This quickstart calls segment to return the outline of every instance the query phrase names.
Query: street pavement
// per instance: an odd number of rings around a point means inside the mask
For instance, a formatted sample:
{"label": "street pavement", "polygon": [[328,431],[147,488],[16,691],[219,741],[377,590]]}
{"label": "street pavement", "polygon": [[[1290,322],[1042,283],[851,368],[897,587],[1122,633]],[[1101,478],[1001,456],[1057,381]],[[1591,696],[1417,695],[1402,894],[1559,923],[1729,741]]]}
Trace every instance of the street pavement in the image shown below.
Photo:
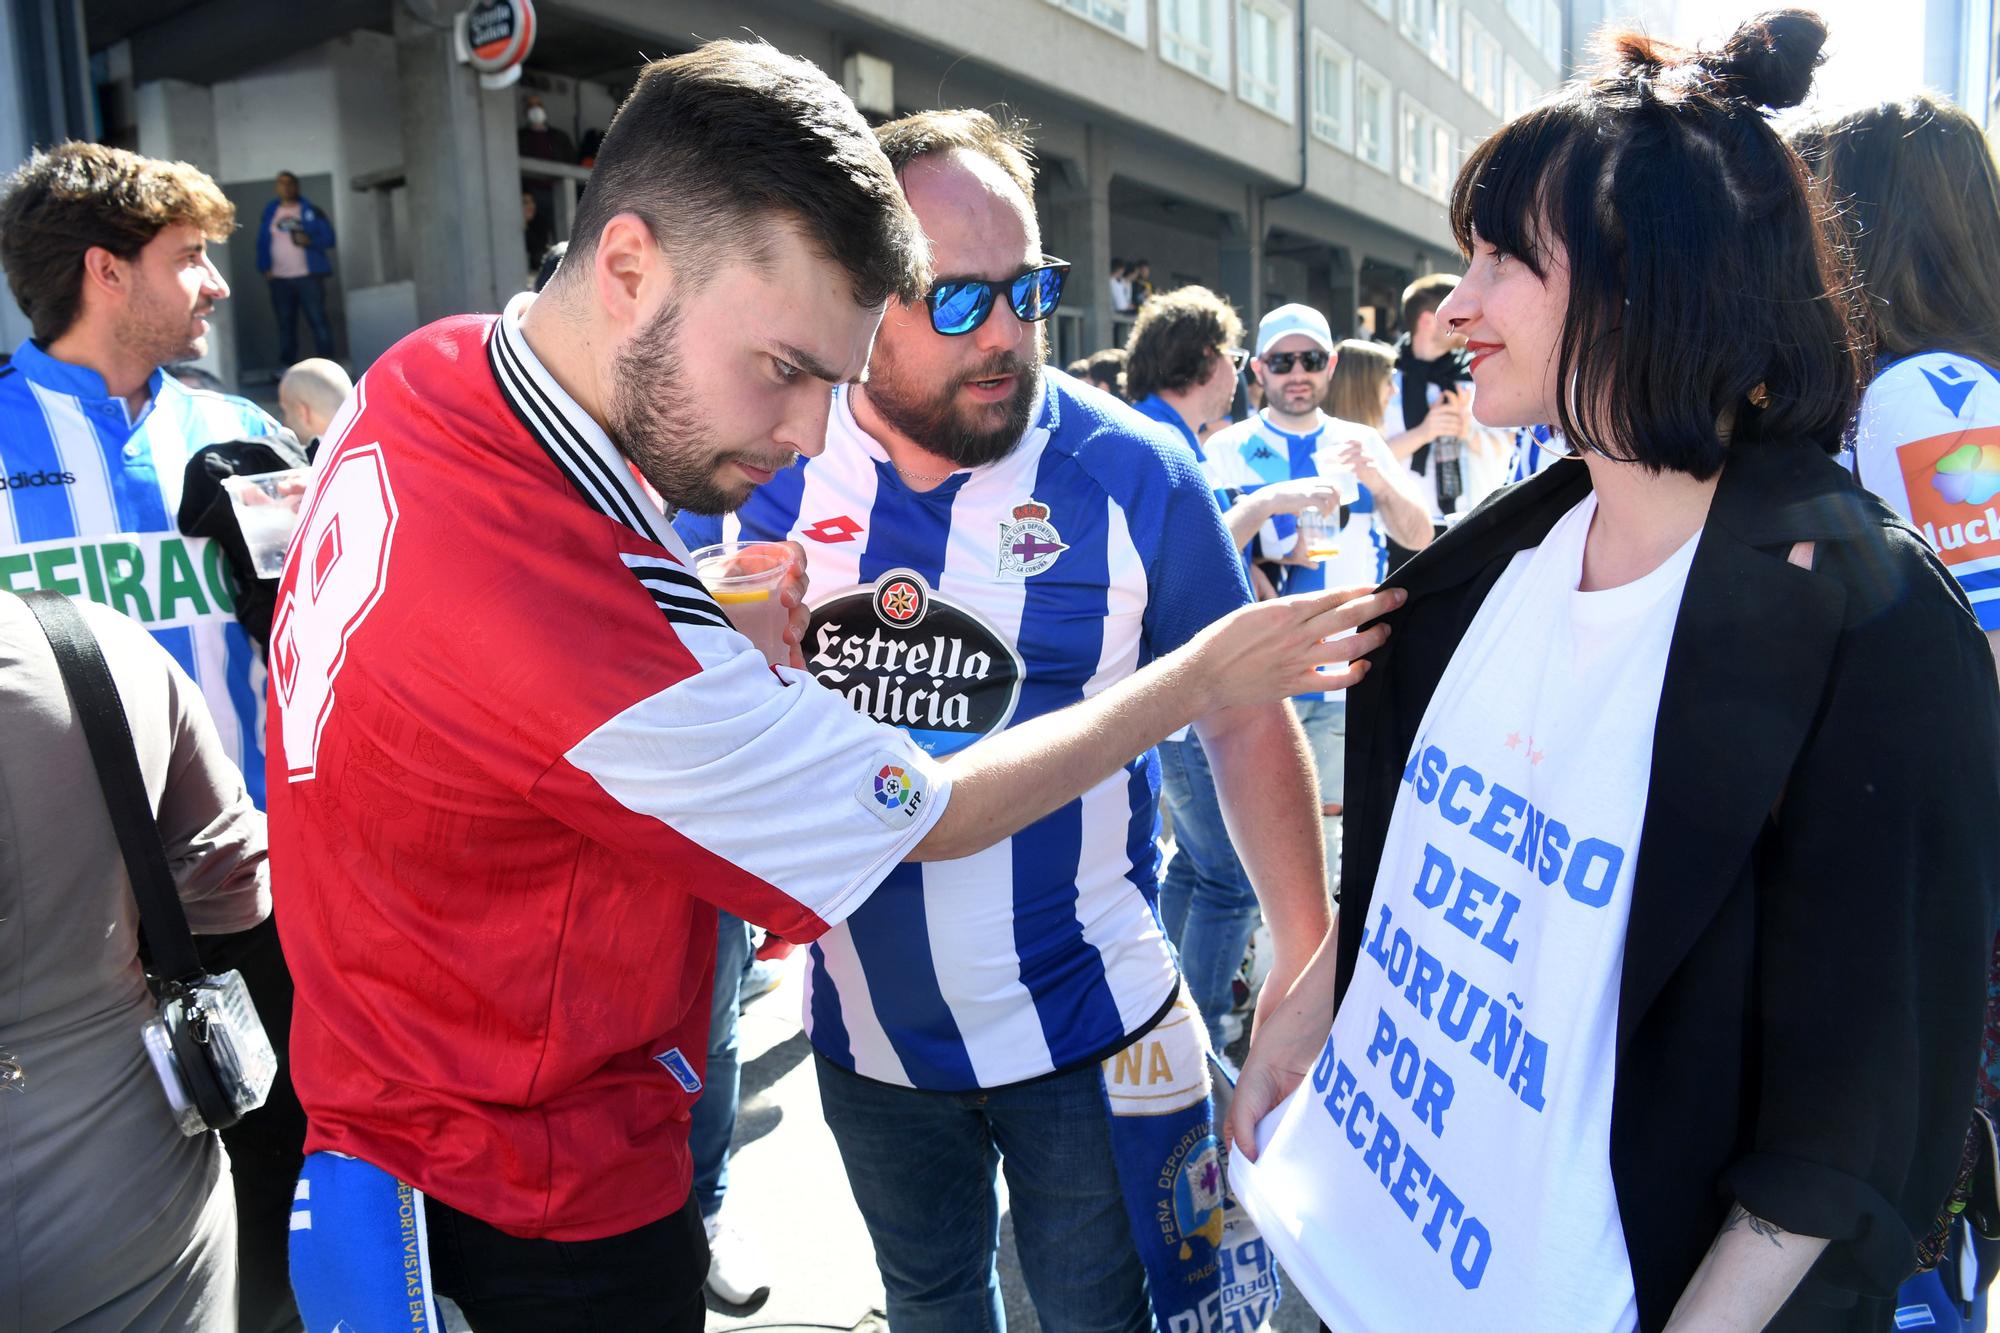
{"label": "street pavement", "polygon": [[[784,983],[745,1007],[741,1022],[743,1088],[724,1217],[761,1250],[771,1296],[757,1309],[736,1311],[711,1301],[706,1333],[824,1330],[882,1333],[886,1328],[883,1291],[867,1235],[821,1112],[811,1051],[799,1021],[805,951],[797,950],[787,959]],[[1018,1267],[1003,1185],[1001,1276],[1009,1333],[1041,1333]],[[1267,1327],[1274,1333],[1312,1333],[1319,1325],[1304,1303],[1289,1295]]]}

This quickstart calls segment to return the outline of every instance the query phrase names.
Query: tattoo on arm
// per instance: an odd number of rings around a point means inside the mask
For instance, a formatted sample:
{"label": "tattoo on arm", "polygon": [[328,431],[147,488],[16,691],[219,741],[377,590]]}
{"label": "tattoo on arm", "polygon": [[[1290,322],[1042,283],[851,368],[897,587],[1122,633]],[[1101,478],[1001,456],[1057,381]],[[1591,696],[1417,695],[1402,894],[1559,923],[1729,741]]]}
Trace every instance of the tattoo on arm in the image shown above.
{"label": "tattoo on arm", "polygon": [[1775,1247],[1782,1248],[1781,1237],[1785,1234],[1782,1228],[1752,1214],[1739,1203],[1732,1208],[1721,1230],[1724,1234],[1733,1231],[1740,1223],[1746,1224],[1752,1233],[1765,1237]]}

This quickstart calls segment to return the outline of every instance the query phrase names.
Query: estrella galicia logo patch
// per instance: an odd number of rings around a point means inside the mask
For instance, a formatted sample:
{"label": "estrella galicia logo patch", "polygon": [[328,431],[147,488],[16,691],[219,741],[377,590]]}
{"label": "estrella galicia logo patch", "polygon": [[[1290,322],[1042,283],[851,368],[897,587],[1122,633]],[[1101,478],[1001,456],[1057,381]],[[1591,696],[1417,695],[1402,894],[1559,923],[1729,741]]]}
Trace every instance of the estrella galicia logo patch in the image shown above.
{"label": "estrella galicia logo patch", "polygon": [[[976,613],[939,595],[917,571],[901,567],[884,573],[873,585],[839,593],[813,608],[803,649],[807,667],[820,682],[843,696],[859,712],[900,728],[930,755],[947,755],[1007,726],[1019,701],[1025,669],[1015,649]],[[878,765],[868,770],[867,799],[873,803]]]}
{"label": "estrella galicia logo patch", "polygon": [[1068,548],[1049,519],[1051,511],[1047,505],[1031,499],[1012,508],[1013,521],[1001,524],[997,573],[1001,576],[1030,577],[1051,567],[1059,556]]}
{"label": "estrella galicia logo patch", "polygon": [[680,1049],[675,1047],[652,1057],[672,1075],[686,1093],[693,1094],[699,1093],[704,1084]]}
{"label": "estrella galicia logo patch", "polygon": [[873,587],[876,614],[886,626],[897,629],[914,627],[922,621],[929,606],[930,595],[927,585],[921,576],[911,571],[898,569],[884,574]]}

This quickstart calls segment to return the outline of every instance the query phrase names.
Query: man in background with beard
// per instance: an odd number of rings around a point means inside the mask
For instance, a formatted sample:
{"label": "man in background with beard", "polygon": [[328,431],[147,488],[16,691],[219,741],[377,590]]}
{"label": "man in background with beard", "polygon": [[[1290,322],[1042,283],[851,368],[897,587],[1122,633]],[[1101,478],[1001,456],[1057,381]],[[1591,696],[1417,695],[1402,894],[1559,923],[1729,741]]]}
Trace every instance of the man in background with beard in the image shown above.
{"label": "man in background with beard", "polygon": [[[864,382],[837,390],[823,453],[761,488],[732,520],[680,519],[690,546],[727,537],[801,542],[817,596],[803,650],[808,671],[936,756],[1099,692],[1250,600],[1241,564],[1193,453],[1169,431],[1044,364],[1044,322],[1058,303],[1067,265],[1042,254],[1025,138],[977,110],[907,116],[876,131],[931,245],[936,281],[924,298],[890,305]],[[825,1112],[874,1243],[897,1333],[1004,1328],[997,1276],[996,1165],[1004,1160],[1023,1269],[1044,1330],[1144,1330],[1217,1295],[1219,1219],[1162,1245],[1157,1179],[1201,1164],[1171,1140],[1206,1134],[1204,1039],[1154,912],[1157,766],[1150,752],[997,846],[965,859],[898,866],[869,901],[812,946],[806,1012]],[[1301,731],[1283,704],[1216,711],[1197,723],[1278,944],[1269,996],[1280,996],[1329,929],[1317,800]],[[1189,1123],[1149,1150],[1147,1131],[1181,1123]]]}

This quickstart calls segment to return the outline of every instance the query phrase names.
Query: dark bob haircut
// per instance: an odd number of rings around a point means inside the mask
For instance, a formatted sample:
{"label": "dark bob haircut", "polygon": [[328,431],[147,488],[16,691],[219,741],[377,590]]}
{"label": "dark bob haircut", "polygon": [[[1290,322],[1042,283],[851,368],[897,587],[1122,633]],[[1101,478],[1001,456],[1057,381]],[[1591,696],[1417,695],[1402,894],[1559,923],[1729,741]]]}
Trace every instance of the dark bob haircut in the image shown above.
{"label": "dark bob haircut", "polygon": [[1602,70],[1509,122],[1474,150],[1455,183],[1449,216],[1460,248],[1470,255],[1476,239],[1518,259],[1543,279],[1566,258],[1571,285],[1559,355],[1559,425],[1573,446],[1704,479],[1719,473],[1729,449],[1769,441],[1809,442],[1833,454],[1858,404],[1862,379],[1857,301],[1822,191],[1761,110],[1795,106],[1807,95],[1826,35],[1824,22],[1806,11],[1785,9],[1745,22],[1719,52],[1688,51],[1628,30],[1608,38]]}

